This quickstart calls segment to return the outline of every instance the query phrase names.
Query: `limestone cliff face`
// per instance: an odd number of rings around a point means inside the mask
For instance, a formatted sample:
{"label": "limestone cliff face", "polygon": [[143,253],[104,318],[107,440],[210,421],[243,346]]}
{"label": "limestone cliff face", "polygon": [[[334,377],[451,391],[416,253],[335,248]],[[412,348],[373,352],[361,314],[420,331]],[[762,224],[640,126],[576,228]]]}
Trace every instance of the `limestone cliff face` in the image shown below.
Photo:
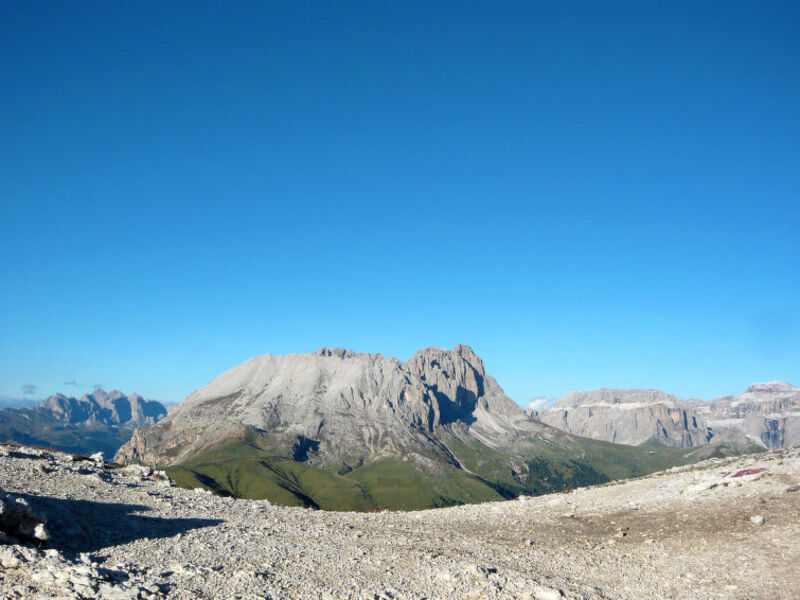
{"label": "limestone cliff face", "polygon": [[518,435],[549,429],[529,419],[486,372],[483,362],[468,346],[458,345],[452,351],[426,347],[404,362],[378,354],[359,353],[337,348],[323,348],[311,354],[264,355],[249,360],[218,377],[189,396],[157,426],[138,431],[116,456],[121,461],[139,461],[162,465],[177,464],[251,428],[268,434],[271,443],[281,447],[295,445],[314,466],[348,465],[354,467],[382,455],[401,457],[434,469],[436,462],[453,460],[434,434],[438,427],[453,425],[495,447],[512,447]]}
{"label": "limestone cliff face", "polygon": [[760,441],[766,448],[775,449],[800,445],[800,388],[782,381],[773,382],[752,384],[743,394],[723,396],[701,408],[714,433],[721,433],[733,428],[741,430],[750,438]]}
{"label": "limestone cliff face", "polygon": [[722,396],[711,402],[696,400],[683,401],[657,390],[626,390],[604,389],[585,392],[573,392],[555,402],[553,408],[528,412],[532,417],[569,433],[602,440],[637,445],[654,438],[667,445],[686,447],[702,445],[710,441],[755,442],[771,449],[790,447],[800,444],[800,388],[782,381],[752,384],[743,394]]}
{"label": "limestone cliff face", "polygon": [[673,396],[653,389],[635,390],[606,389],[573,392],[555,402],[552,408],[537,411],[531,415],[545,423],[576,435],[618,443],[636,445],[655,439],[663,444],[678,447],[691,447],[706,444],[710,438],[707,426],[690,405],[679,401]]}
{"label": "limestone cliff face", "polygon": [[99,388],[78,398],[57,394],[49,397],[39,406],[34,409],[39,416],[71,424],[83,423],[94,424],[99,423],[137,427],[152,425],[167,414],[165,407],[159,402],[145,399],[134,393],[127,395],[117,390],[107,392]]}

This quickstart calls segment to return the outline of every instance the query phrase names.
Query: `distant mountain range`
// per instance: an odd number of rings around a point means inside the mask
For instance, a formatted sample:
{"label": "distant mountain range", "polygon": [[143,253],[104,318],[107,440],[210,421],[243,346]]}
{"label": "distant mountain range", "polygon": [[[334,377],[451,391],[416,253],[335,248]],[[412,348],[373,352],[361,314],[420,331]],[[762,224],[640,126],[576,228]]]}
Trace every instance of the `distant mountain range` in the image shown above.
{"label": "distant mountain range", "polygon": [[40,403],[42,399],[37,399],[28,397],[0,396],[0,409],[5,408],[17,408],[32,407]]}
{"label": "distant mountain range", "polygon": [[336,348],[324,348],[310,354],[258,356],[226,372],[192,394],[153,427],[139,428],[117,454],[117,460],[164,466],[175,480],[188,487],[202,486],[220,493],[252,498],[267,498],[276,503],[348,510],[409,509],[508,498],[523,494],[537,494],[639,475],[704,458],[753,451],[759,446],[745,439],[684,450],[663,445],[635,446],[614,444],[571,435],[529,418],[486,371],[482,359],[468,347],[460,344],[451,350],[424,348],[406,361]]}
{"label": "distant mountain range", "polygon": [[602,389],[583,392],[573,392],[555,402],[552,408],[526,411],[533,418],[572,434],[619,443],[636,445],[654,441],[667,445],[685,448],[701,446],[716,441],[755,442],[764,448],[777,449],[800,444],[800,388],[782,381],[752,384],[743,394],[723,396],[711,402],[694,399],[679,400],[673,396],[657,390]]}
{"label": "distant mountain range", "polygon": [[796,446],[800,443],[800,388],[782,381],[773,381],[768,383],[757,383],[750,386],[743,394],[722,396],[709,404],[695,401],[694,406],[698,413],[705,418],[711,430],[712,438],[727,435],[732,431],[741,431],[750,438],[759,440],[766,448],[773,449]]}
{"label": "distant mountain range", "polygon": [[9,441],[46,446],[87,455],[101,450],[109,458],[113,456],[122,444],[128,440],[135,428],[153,425],[168,414],[166,408],[157,401],[145,399],[136,394],[126,395],[116,390],[108,392],[98,388],[91,393],[78,398],[57,394],[48,398],[35,407],[17,408],[5,408],[0,411],[0,441]]}

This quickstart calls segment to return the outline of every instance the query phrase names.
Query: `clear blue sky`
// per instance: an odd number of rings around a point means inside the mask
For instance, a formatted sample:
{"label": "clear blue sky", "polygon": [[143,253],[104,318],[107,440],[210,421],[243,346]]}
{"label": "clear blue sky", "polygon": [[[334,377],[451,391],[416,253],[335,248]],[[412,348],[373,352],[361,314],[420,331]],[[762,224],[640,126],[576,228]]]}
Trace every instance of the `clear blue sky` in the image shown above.
{"label": "clear blue sky", "polygon": [[306,352],[330,344],[405,358],[422,346],[469,343],[516,401],[602,386],[655,387],[683,396],[711,397],[743,390],[750,382],[778,378],[800,384],[800,3],[558,3],[46,2],[1,0],[0,5],[0,395],[41,397],[57,391],[83,392],[96,383],[175,402],[228,368],[258,353]]}

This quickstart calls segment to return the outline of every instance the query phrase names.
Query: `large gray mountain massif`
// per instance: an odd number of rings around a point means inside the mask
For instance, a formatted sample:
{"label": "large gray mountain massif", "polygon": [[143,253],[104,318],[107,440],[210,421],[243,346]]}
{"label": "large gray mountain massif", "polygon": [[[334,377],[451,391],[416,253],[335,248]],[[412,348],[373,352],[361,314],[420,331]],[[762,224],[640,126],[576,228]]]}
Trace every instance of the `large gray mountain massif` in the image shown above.
{"label": "large gray mountain massif", "polygon": [[452,352],[431,348],[420,351],[406,362],[376,354],[357,353],[339,348],[323,348],[312,354],[268,355],[258,356],[230,370],[190,395],[160,426],[137,431],[133,439],[119,452],[119,458],[161,465],[176,464],[218,445],[225,438],[238,436],[247,427],[269,432],[276,446],[290,446],[304,455],[308,463],[316,466],[352,468],[363,465],[366,460],[384,455],[408,459],[424,467],[436,466],[432,458],[444,456],[453,461],[432,434],[439,426],[468,422],[475,433],[483,432],[491,445],[509,444],[521,422],[534,431],[545,429],[530,422],[493,379],[485,374],[483,363],[467,346],[457,346]]}
{"label": "large gray mountain massif", "polygon": [[258,356],[226,372],[192,394],[156,426],[138,430],[117,455],[117,460],[167,467],[171,476],[184,486],[204,486],[224,494],[273,500],[281,503],[344,509],[413,508],[514,497],[522,493],[540,493],[650,472],[668,466],[729,451],[722,447],[692,458],[670,448],[646,451],[574,437],[529,418],[486,371],[483,361],[468,346],[458,345],[452,351],[426,347],[406,361],[336,348],[323,348],[311,354]]}
{"label": "large gray mountain massif", "polygon": [[51,447],[67,451],[88,454],[100,451],[112,456],[123,443],[127,441],[136,427],[146,427],[156,423],[167,414],[165,407],[157,401],[145,399],[135,393],[128,395],[116,390],[107,392],[99,388],[78,398],[57,394],[49,397],[36,407],[0,410],[0,440]]}
{"label": "large gray mountain massif", "polygon": [[552,408],[528,412],[532,417],[572,434],[627,444],[641,444],[653,441],[672,446],[689,448],[723,440],[729,443],[755,443],[770,449],[790,447],[800,444],[800,388],[781,381],[753,384],[743,394],[723,396],[709,403],[699,400],[681,400],[657,390],[629,390],[605,389],[583,392],[573,392],[555,402]]}

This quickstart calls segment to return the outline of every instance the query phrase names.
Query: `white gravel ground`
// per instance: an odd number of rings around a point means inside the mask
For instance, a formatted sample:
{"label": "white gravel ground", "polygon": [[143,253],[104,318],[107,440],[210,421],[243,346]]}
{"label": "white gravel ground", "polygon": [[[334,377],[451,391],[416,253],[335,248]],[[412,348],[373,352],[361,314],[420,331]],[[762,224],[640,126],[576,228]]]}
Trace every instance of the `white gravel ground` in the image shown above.
{"label": "white gravel ground", "polygon": [[[266,502],[219,498],[206,492],[183,490],[138,468],[118,469],[36,449],[1,446],[0,451],[0,526],[10,535],[0,547],[0,598],[364,598],[473,598],[712,599],[798,599],[800,591],[800,448],[745,457],[711,461],[635,480],[535,498],[415,512],[338,513],[272,506]],[[46,520],[44,541],[15,529],[10,515],[20,513],[20,499],[28,504],[29,518]],[[766,470],[735,477],[742,469]]]}

